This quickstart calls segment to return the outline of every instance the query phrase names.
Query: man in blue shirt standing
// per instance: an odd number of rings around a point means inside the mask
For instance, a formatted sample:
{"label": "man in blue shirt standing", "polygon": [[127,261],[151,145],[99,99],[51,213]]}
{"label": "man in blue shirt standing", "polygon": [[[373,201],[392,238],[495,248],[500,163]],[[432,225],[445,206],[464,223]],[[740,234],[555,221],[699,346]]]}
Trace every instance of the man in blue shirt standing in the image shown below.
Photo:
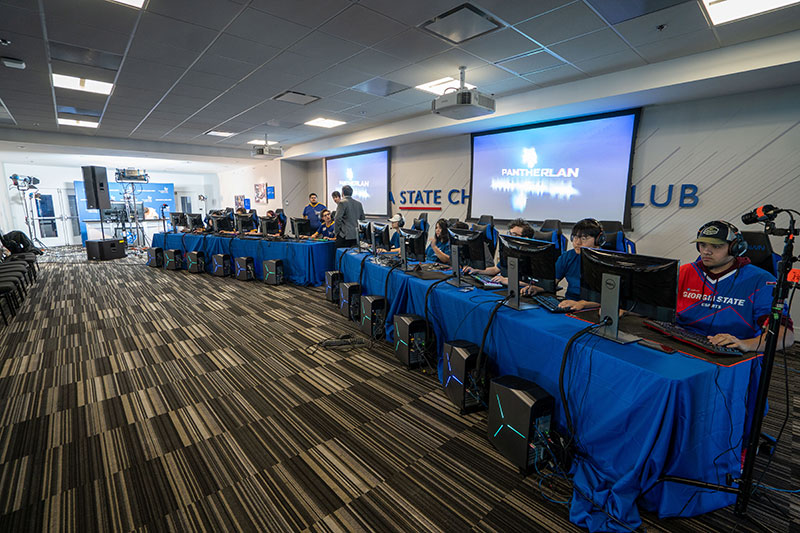
{"label": "man in blue shirt standing", "polygon": [[311,228],[313,232],[318,232],[321,224],[321,212],[326,209],[326,206],[317,202],[317,197],[316,193],[311,193],[309,196],[309,204],[303,209],[303,216],[310,221]]}

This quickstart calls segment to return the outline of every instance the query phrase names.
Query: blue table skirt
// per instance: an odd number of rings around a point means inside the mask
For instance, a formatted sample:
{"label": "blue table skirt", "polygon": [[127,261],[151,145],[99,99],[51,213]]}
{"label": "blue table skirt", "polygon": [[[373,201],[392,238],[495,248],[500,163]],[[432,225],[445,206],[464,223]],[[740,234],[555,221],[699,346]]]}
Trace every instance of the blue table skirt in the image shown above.
{"label": "blue table skirt", "polygon": [[[185,254],[194,251],[203,251],[208,258],[215,254],[230,254],[233,258],[246,256],[253,257],[256,276],[263,280],[263,268],[262,264],[263,260],[279,259],[283,261],[285,278],[296,285],[324,285],[326,271],[334,269],[335,244],[331,242],[311,241],[274,241],[242,239],[216,236],[179,233],[155,233],[152,240],[152,246],[167,249],[180,249]],[[212,271],[210,258],[206,265],[207,272]]]}
{"label": "blue table skirt", "polygon": [[[675,483],[658,483],[659,476],[670,475],[724,484],[726,474],[739,475],[744,429],[747,423],[748,390],[760,375],[761,357],[725,368],[681,353],[665,354],[635,344],[623,346],[590,334],[574,343],[565,372],[565,385],[579,450],[572,472],[575,489],[569,516],[573,522],[592,531],[627,531],[587,501],[586,496],[606,512],[634,529],[641,523],[637,506],[657,511],[660,517],[697,515],[735,503],[735,495],[702,490]],[[515,375],[534,381],[555,397],[557,405],[556,424],[564,431],[564,417],[558,390],[558,378],[563,351],[569,338],[587,325],[582,320],[537,309],[516,311],[503,306],[496,314],[485,344],[494,375]],[[445,282],[436,286],[429,296],[428,313],[438,340],[439,355],[443,341],[462,339],[479,345],[490,311],[500,297],[487,291],[462,292]],[[387,294],[390,310],[387,327],[396,312],[424,315],[425,293],[434,281],[424,281],[395,270],[390,275]],[[362,294],[383,294],[389,268],[366,261],[361,269],[363,254],[336,252],[346,281],[357,281],[361,273]],[[392,327],[387,328],[387,341],[393,341]]]}

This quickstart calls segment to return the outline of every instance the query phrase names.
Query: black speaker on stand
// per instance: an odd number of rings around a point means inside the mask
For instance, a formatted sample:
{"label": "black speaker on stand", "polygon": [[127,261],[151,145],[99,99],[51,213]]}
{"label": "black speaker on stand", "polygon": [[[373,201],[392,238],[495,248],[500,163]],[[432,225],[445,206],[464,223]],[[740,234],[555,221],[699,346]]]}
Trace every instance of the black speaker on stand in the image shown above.
{"label": "black speaker on stand", "polygon": [[97,166],[84,166],[82,167],[83,178],[87,201],[87,209],[99,209],[102,239],[98,240],[86,241],[87,258],[91,260],[104,260],[125,257],[125,251],[124,241],[121,246],[118,239],[105,239],[103,211],[111,208],[108,186],[106,168]]}

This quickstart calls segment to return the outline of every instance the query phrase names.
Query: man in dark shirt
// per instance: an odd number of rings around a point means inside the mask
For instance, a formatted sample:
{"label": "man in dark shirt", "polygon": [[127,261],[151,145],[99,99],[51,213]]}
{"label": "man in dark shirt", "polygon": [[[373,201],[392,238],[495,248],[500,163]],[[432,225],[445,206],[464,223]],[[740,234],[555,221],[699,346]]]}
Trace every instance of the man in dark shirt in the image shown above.
{"label": "man in dark shirt", "polygon": [[335,223],[334,227],[336,239],[336,247],[352,247],[356,245],[358,236],[358,221],[365,219],[364,211],[361,202],[352,198],[353,191],[351,186],[345,185],[342,189],[342,199],[338,204],[335,217]]}

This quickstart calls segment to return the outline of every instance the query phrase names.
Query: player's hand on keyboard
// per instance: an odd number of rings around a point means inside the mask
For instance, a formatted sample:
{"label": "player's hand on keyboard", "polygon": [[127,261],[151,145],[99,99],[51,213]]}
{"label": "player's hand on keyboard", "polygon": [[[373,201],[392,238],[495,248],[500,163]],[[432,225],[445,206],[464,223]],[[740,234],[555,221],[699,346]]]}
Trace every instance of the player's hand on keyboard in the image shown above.
{"label": "player's hand on keyboard", "polygon": [[466,266],[462,268],[462,273],[464,274],[468,274],[477,273],[477,270],[469,266]]}
{"label": "player's hand on keyboard", "polygon": [[498,274],[491,279],[491,281],[495,283],[499,283],[503,285],[508,285],[508,278]]}
{"label": "player's hand on keyboard", "polygon": [[566,308],[570,309],[574,311],[578,311],[584,309],[586,306],[586,302],[582,301],[578,301],[570,300],[565,299],[559,303],[559,308]]}
{"label": "player's hand on keyboard", "polygon": [[715,345],[728,347],[731,348],[736,348],[744,352],[750,351],[750,348],[745,340],[739,339],[731,334],[723,333],[719,333],[712,336],[711,335],[707,337],[710,342]]}
{"label": "player's hand on keyboard", "polygon": [[532,296],[544,291],[544,289],[540,287],[531,284],[520,289],[520,295]]}

